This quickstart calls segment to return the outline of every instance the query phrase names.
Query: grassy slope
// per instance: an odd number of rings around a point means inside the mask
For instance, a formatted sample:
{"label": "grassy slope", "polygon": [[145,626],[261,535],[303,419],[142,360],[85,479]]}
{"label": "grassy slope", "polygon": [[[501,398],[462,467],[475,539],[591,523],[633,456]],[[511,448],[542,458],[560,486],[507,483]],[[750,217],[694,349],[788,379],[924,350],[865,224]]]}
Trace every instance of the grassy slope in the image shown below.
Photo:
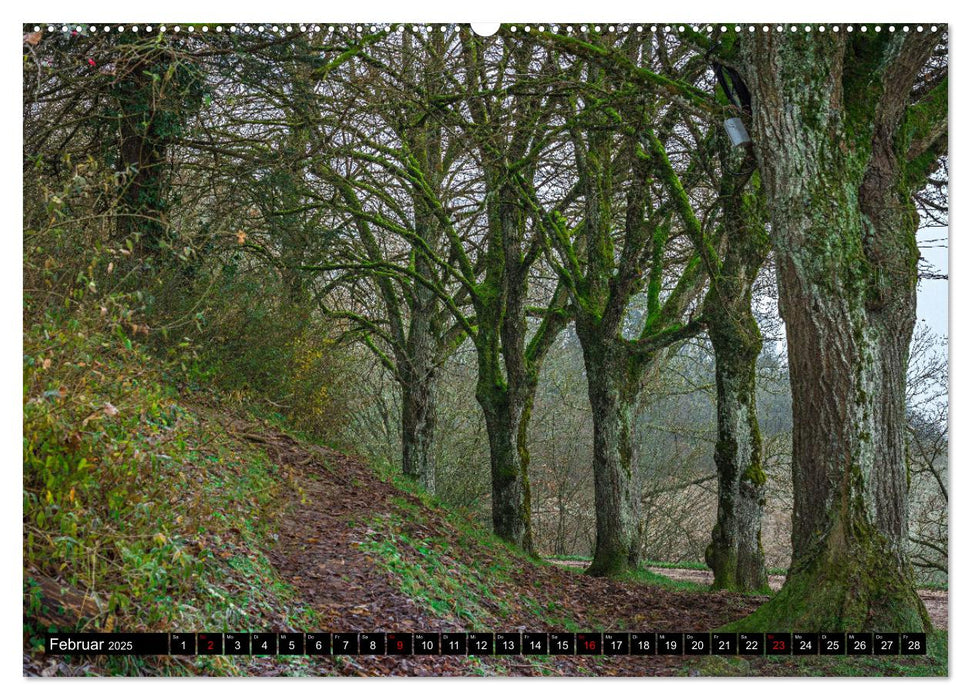
{"label": "grassy slope", "polygon": [[[158,363],[125,337],[90,334],[74,323],[30,328],[24,339],[24,647],[33,667],[46,630],[141,631],[313,628],[314,615],[270,565],[260,546],[270,539],[277,493],[292,486],[292,475],[224,427],[229,417],[221,411],[183,404],[154,368]],[[90,673],[151,674],[246,673],[248,662],[220,656],[193,660],[114,657],[86,669]]]}

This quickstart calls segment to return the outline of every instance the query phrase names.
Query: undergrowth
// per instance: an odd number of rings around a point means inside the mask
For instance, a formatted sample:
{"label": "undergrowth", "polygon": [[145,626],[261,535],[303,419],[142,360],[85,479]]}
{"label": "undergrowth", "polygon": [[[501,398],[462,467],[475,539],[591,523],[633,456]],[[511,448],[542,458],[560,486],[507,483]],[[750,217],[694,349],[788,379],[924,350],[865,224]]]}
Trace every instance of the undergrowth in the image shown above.
{"label": "undergrowth", "polygon": [[[273,539],[269,527],[276,494],[290,478],[261,451],[233,437],[222,425],[221,413],[186,406],[123,322],[80,302],[68,303],[63,313],[48,309],[24,330],[23,504],[24,651],[40,652],[46,631],[256,631],[270,629],[312,629],[313,615],[274,571],[260,548]],[[243,673],[242,661],[230,658],[104,657],[101,672],[115,674]]]}
{"label": "undergrowth", "polygon": [[[516,561],[519,556],[497,538],[485,536],[457,514],[449,521],[456,525],[457,544],[429,529],[424,535],[413,534],[412,524],[424,518],[424,508],[403,497],[393,498],[394,511],[377,517],[368,522],[368,538],[360,547],[381,561],[398,582],[401,591],[441,618],[453,618],[469,630],[491,629],[491,624],[506,619],[511,613],[510,605],[494,592],[510,582],[509,569],[522,563]],[[489,546],[495,560],[486,566],[473,566],[466,553],[477,546]]]}

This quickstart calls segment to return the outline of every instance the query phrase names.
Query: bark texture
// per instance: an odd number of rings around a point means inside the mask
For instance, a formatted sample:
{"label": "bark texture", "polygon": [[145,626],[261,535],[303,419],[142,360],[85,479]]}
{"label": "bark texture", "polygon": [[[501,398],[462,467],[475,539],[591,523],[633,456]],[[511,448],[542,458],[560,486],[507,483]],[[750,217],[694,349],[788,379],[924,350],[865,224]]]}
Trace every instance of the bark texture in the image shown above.
{"label": "bark texture", "polygon": [[400,382],[402,401],[401,430],[402,446],[402,467],[404,475],[413,480],[429,493],[434,495],[436,487],[434,454],[433,450],[436,420],[436,406],[434,393],[436,374],[435,359],[423,354],[413,354],[410,359],[413,366],[407,370],[407,376]]}
{"label": "bark texture", "polygon": [[711,542],[706,550],[706,560],[714,575],[714,589],[768,592],[768,581],[761,539],[761,531],[766,477],[762,467],[762,446],[756,408],[756,365],[762,346],[762,337],[751,307],[752,286],[768,252],[769,243],[757,180],[746,190],[755,162],[750,154],[740,157],[723,146],[721,150],[723,169],[721,196],[726,243],[724,260],[705,297],[704,314],[715,357],[718,435],[714,456],[718,477],[718,511]]}
{"label": "bark texture", "polygon": [[596,525],[596,543],[593,561],[587,572],[592,575],[618,575],[637,566],[640,552],[640,499],[632,434],[634,409],[639,373],[632,377],[629,370],[634,362],[626,348],[608,338],[606,343],[595,329],[587,328],[582,322],[577,325],[583,349],[594,428],[594,448],[593,452]]}
{"label": "bark texture", "polygon": [[930,629],[928,614],[916,593],[906,551],[906,465],[904,461],[904,387],[907,352],[914,323],[918,256],[915,235],[918,222],[903,168],[908,138],[901,128],[912,85],[935,41],[925,36],[804,35],[787,31],[756,36],[743,45],[745,69],[753,97],[753,138],[772,216],[772,242],[777,258],[781,313],[786,323],[793,402],[793,562],[784,589],[757,612],[734,625],[737,629],[870,630],[900,631]]}
{"label": "bark texture", "polygon": [[477,394],[484,413],[489,441],[492,490],[492,512],[493,530],[496,535],[530,553],[533,551],[530,513],[530,495],[527,465],[519,451],[518,436],[524,413],[524,402],[507,391],[491,391]]}
{"label": "bark texture", "polygon": [[762,447],[755,405],[755,369],[761,343],[757,328],[747,328],[747,338],[734,328],[726,334],[714,329],[709,318],[709,327],[715,353],[716,373],[718,437],[715,452],[715,461],[718,474],[718,511],[711,542],[706,551],[706,561],[714,574],[713,588],[746,591],[768,591],[768,582],[761,540],[761,525],[764,503],[765,474],[762,469]]}
{"label": "bark texture", "polygon": [[[403,343],[403,350],[397,359],[402,398],[402,466],[404,474],[415,481],[429,493],[435,494],[436,470],[433,447],[435,435],[436,413],[435,387],[439,368],[450,349],[448,334],[441,321],[442,303],[435,292],[418,283],[412,285],[407,301],[409,321]],[[443,245],[444,236],[434,216],[419,198],[415,197],[415,232],[436,254]],[[426,139],[421,150],[428,162],[426,167],[433,172],[441,172],[440,163],[440,134],[434,134],[434,138]],[[421,249],[413,253],[415,270],[424,278],[438,281],[442,273]],[[439,179],[432,179],[432,186],[441,188]]]}

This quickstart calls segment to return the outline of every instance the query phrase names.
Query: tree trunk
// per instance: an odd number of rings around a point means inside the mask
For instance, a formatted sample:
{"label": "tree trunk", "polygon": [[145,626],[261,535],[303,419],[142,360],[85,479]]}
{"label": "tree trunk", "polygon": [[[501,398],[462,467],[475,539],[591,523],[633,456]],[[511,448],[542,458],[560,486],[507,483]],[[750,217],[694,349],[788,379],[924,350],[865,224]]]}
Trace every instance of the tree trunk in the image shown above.
{"label": "tree trunk", "polygon": [[631,361],[624,349],[614,342],[600,343],[582,328],[584,324],[578,321],[578,334],[584,347],[584,357],[588,380],[588,393],[592,411],[594,434],[593,462],[596,522],[596,540],[593,561],[586,573],[599,576],[615,576],[637,567],[640,550],[639,523],[639,492],[633,460],[632,423],[636,383],[629,382],[629,365]]}
{"label": "tree trunk", "polygon": [[[436,487],[433,446],[437,410],[434,392],[438,367],[444,356],[446,345],[439,316],[443,304],[436,293],[422,283],[414,282],[405,297],[408,313],[407,333],[403,338],[400,333],[396,359],[402,390],[401,432],[403,473],[433,495]],[[414,185],[411,190],[415,238],[423,244],[412,243],[411,258],[414,269],[421,279],[442,282],[443,272],[433,258],[441,252],[445,235],[428,197],[429,191],[436,202],[442,193],[442,178],[446,170],[442,162],[442,126],[435,120],[422,120],[401,130],[401,136],[411,154],[416,158],[423,176],[422,186]],[[436,35],[431,38],[424,64],[417,61],[411,36],[405,37],[403,72],[410,82],[425,83],[432,95],[441,89],[443,37]],[[389,284],[383,292],[389,312],[398,303]],[[399,328],[403,327],[399,312],[395,325]]]}
{"label": "tree trunk", "polygon": [[[487,204],[490,243],[486,252],[487,259],[485,280],[478,287],[475,301],[478,331],[474,340],[478,361],[478,376],[476,396],[484,412],[489,439],[492,482],[492,510],[494,534],[535,555],[531,527],[531,512],[527,434],[539,369],[550,343],[545,342],[527,349],[526,301],[528,294],[528,266],[523,259],[521,248],[525,234],[525,218],[518,199],[518,192],[507,182],[505,168],[500,168],[487,174],[487,190],[496,194]],[[555,336],[544,332],[563,325],[543,323],[537,332],[548,342]]]}
{"label": "tree trunk", "polygon": [[159,251],[169,231],[168,213],[173,204],[168,199],[170,189],[168,159],[172,144],[179,139],[189,118],[202,107],[204,86],[201,71],[189,62],[175,59],[170,47],[126,34],[120,40],[126,50],[121,52],[111,92],[115,102],[119,141],[116,169],[125,173],[122,190],[119,194],[119,215],[116,222],[119,239],[140,233],[139,246],[142,251],[152,253]]}
{"label": "tree trunk", "polygon": [[484,388],[481,379],[477,397],[484,412],[489,442],[492,491],[492,509],[493,531],[499,537],[533,555],[533,549],[530,514],[530,491],[526,465],[520,452],[519,436],[524,415],[525,401],[510,391],[493,386]]}
{"label": "tree trunk", "polygon": [[[707,293],[704,304],[704,316],[715,356],[718,436],[714,454],[719,484],[717,519],[705,557],[714,574],[713,589],[768,592],[768,581],[761,539],[765,476],[762,466],[762,447],[756,407],[756,365],[762,346],[762,337],[752,310],[752,286],[768,252],[769,244],[758,178],[750,178],[756,164],[750,152],[740,156],[723,141],[721,145],[722,181],[720,196],[726,237],[724,260]],[[746,192],[750,180],[754,186]]]}
{"label": "tree trunk", "polygon": [[[863,186],[878,150],[872,147],[888,135],[873,127],[872,105],[844,103],[879,94],[878,88],[909,91],[909,85],[880,86],[878,76],[845,52],[846,36],[791,36],[756,36],[745,48],[754,109],[754,140],[772,217],[772,242],[777,254],[780,309],[786,325],[793,403],[793,561],[785,586],[775,598],[733,627],[748,630],[801,630],[914,631],[931,629],[927,612],[917,595],[906,553],[906,466],[903,459],[905,359],[913,325],[917,257],[913,206],[891,180],[893,212],[886,212],[887,226],[872,221]],[[873,50],[873,72],[893,62]],[[864,75],[866,90],[854,82]]]}
{"label": "tree trunk", "polygon": [[557,504],[557,516],[556,531],[553,550],[557,556],[564,556],[568,553],[566,546],[566,522],[568,513],[566,501],[561,487],[558,491],[556,496]]}
{"label": "tree trunk", "polygon": [[119,113],[119,155],[118,170],[125,173],[117,223],[118,238],[122,240],[139,234],[138,251],[155,252],[165,231],[164,223],[163,176],[167,145],[164,138],[157,134],[154,93],[154,85],[147,71],[154,66],[144,59],[136,58],[132,63],[124,66],[126,73],[116,89]]}
{"label": "tree trunk", "polygon": [[[435,493],[435,466],[433,452],[436,416],[436,400],[434,390],[443,343],[441,329],[437,320],[440,303],[434,292],[419,284],[414,284],[410,305],[410,317],[405,352],[398,358],[399,372],[402,377],[402,472],[431,494]],[[433,279],[436,272],[435,265],[422,254],[415,254],[415,267],[422,276]],[[439,241],[426,233],[433,230],[433,223],[429,223],[429,217],[416,215],[416,229],[428,240]]]}
{"label": "tree trunk", "polygon": [[436,408],[434,396],[434,375],[426,373],[401,382],[402,402],[401,427],[402,453],[402,468],[404,475],[414,481],[430,494],[435,494],[435,465],[433,451],[436,417]]}
{"label": "tree trunk", "polygon": [[[705,557],[714,574],[714,589],[768,592],[768,582],[761,540],[761,523],[763,511],[765,475],[762,469],[762,448],[755,403],[755,383],[756,363],[762,343],[758,327],[747,305],[744,309],[737,309],[742,323],[721,316],[722,324],[709,318],[709,334],[714,348],[716,371],[718,436],[715,451],[719,488],[717,519]],[[748,293],[742,301],[750,303]]]}

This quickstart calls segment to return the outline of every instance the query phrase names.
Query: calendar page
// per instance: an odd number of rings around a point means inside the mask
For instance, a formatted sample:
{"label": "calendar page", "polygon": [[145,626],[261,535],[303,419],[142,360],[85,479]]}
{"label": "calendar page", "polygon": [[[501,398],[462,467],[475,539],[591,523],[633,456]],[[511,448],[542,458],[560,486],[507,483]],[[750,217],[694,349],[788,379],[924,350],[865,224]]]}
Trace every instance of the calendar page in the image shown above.
{"label": "calendar page", "polygon": [[326,7],[270,22],[27,22],[22,26],[23,340],[23,674],[27,676],[585,676],[946,676],[948,672],[948,23],[658,22],[646,5],[602,21],[468,22],[326,21]]}

